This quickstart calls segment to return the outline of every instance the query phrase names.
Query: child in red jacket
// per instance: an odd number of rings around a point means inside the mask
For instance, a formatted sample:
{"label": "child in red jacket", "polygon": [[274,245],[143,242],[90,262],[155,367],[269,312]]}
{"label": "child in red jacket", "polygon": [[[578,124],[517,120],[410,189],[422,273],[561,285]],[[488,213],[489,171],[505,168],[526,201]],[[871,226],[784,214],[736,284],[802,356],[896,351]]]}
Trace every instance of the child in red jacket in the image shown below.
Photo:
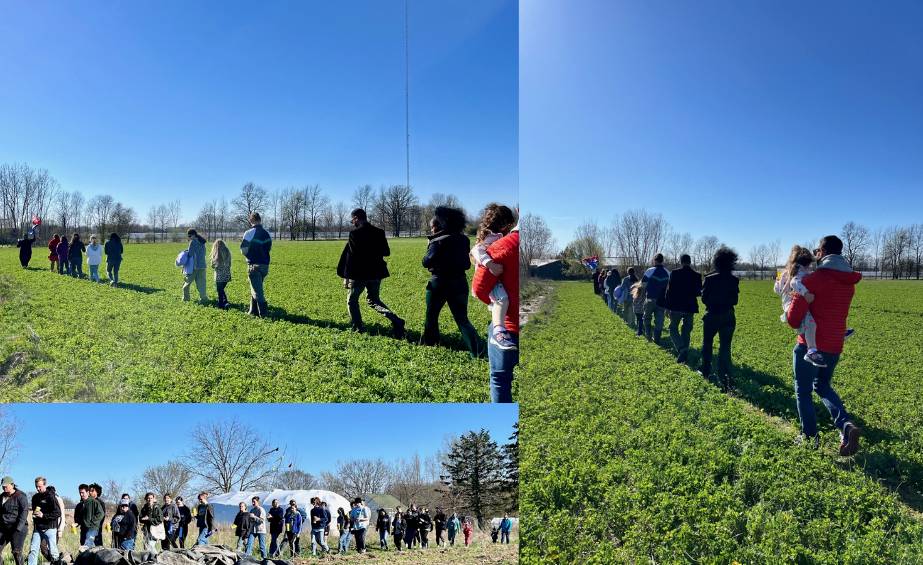
{"label": "child in red jacket", "polygon": [[[511,209],[502,205],[491,203],[486,207],[478,229],[476,243],[470,252],[478,272],[487,270],[479,275],[486,278],[488,271],[491,278],[492,287],[489,294],[490,300],[489,309],[491,313],[493,330],[490,339],[493,345],[505,350],[516,349],[517,345],[512,339],[504,321],[510,306],[510,296],[498,277],[502,271],[488,252],[488,248],[511,230],[515,224],[515,217]],[[473,287],[472,294],[478,296]]]}

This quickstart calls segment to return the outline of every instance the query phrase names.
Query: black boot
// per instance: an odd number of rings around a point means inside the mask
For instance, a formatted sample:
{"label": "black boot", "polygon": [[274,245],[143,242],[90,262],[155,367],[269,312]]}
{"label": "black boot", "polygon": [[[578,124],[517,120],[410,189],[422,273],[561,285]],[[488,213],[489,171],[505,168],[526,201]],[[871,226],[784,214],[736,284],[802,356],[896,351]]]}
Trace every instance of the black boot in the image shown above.
{"label": "black boot", "polygon": [[268,318],[268,305],[266,301],[257,303],[258,309],[258,313],[259,317],[264,318]]}
{"label": "black boot", "polygon": [[250,307],[248,311],[248,314],[252,316],[257,316],[258,314],[258,304],[255,298],[251,298],[250,305]]}

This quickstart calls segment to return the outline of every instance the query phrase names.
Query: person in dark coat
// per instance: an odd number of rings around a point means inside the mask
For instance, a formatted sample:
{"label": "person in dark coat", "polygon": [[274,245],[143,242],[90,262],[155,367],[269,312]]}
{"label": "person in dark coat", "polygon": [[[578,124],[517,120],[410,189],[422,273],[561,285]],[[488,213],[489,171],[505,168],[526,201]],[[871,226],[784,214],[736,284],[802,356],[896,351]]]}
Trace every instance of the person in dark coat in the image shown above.
{"label": "person in dark coat", "polygon": [[734,251],[722,245],[716,252],[713,258],[714,271],[705,276],[702,292],[702,301],[706,309],[703,319],[703,332],[702,363],[699,373],[706,378],[710,378],[711,370],[713,341],[716,335],[720,338],[718,365],[718,381],[722,389],[726,391],[733,385],[731,375],[731,344],[736,325],[736,321],[734,308],[738,301],[739,289],[739,279],[732,273],[738,257]]}
{"label": "person in dark coat", "polygon": [[180,548],[185,548],[185,541],[189,531],[189,526],[192,521],[192,514],[190,508],[186,506],[182,497],[177,497],[176,503],[181,515],[180,522],[179,532],[177,537],[177,541]]}
{"label": "person in dark coat", "polygon": [[56,527],[61,515],[54,487],[48,486],[45,477],[37,477],[35,481],[36,491],[32,498],[31,504],[32,512],[33,531],[28,558],[28,565],[37,565],[42,541],[46,541],[52,561],[57,561],[60,555],[57,545],[57,534]]}
{"label": "person in dark coat", "polygon": [[65,234],[60,240],[55,249],[58,257],[58,273],[69,275],[71,274],[71,267],[69,263],[69,247],[67,238]]}
{"label": "person in dark coat", "polygon": [[402,552],[402,543],[404,539],[406,524],[404,516],[399,507],[396,508],[394,519],[391,524],[393,537],[396,549],[398,552]]}
{"label": "person in dark coat", "polygon": [[79,233],[74,233],[68,247],[68,260],[70,267],[70,274],[74,277],[79,278],[83,278],[82,261],[83,263],[83,255],[86,251],[86,248],[83,242],[81,241]]}
{"label": "person in dark coat", "polygon": [[239,511],[236,515],[232,523],[234,527],[234,534],[237,539],[236,551],[240,552],[244,551],[245,546],[251,530],[250,514],[245,503],[241,502],[239,505]]}
{"label": "person in dark coat", "polygon": [[124,249],[120,238],[118,234],[113,232],[104,246],[104,252],[106,256],[107,268],[107,275],[110,286],[117,286],[119,277],[119,271]]}
{"label": "person in dark coat", "polygon": [[19,259],[23,268],[27,268],[32,256],[32,247],[36,240],[35,235],[30,235],[29,237],[17,240],[17,248],[19,248]]}
{"label": "person in dark coat", "polygon": [[181,515],[178,505],[174,503],[171,494],[164,494],[161,509],[165,529],[166,537],[161,542],[161,549],[166,550],[178,547],[177,539]]}
{"label": "person in dark coat", "polygon": [[405,522],[405,544],[408,549],[412,549],[418,537],[419,521],[419,512],[414,504],[411,504],[404,516]]}
{"label": "person in dark coat", "polygon": [[446,515],[441,507],[436,507],[436,511],[433,517],[434,526],[437,546],[440,546],[444,544],[443,534],[446,524]]}
{"label": "person in dark coat", "polygon": [[134,512],[130,510],[130,500],[126,499],[122,499],[119,504],[118,510],[111,523],[111,527],[113,535],[114,544],[116,548],[126,550],[133,550],[137,533],[137,518]]}
{"label": "person in dark coat", "polygon": [[25,494],[16,487],[12,477],[7,476],[2,479],[2,495],[0,495],[0,557],[2,557],[2,550],[6,545],[10,544],[15,565],[23,565],[23,553],[24,543],[28,533],[28,521],[29,503]]}
{"label": "person in dark coat", "polygon": [[[687,253],[680,256],[681,269],[671,271],[664,298],[664,303],[670,317],[669,333],[677,354],[676,362],[685,364],[688,354],[691,333],[693,328],[694,315],[698,312],[698,302],[697,297],[701,294],[702,278],[700,274],[691,268],[691,258]],[[678,329],[682,322],[682,332]]]}
{"label": "person in dark coat", "polygon": [[418,530],[420,535],[420,540],[421,548],[428,548],[428,534],[432,527],[432,520],[428,512],[428,508],[422,508],[418,518],[419,522],[419,526]]}
{"label": "person in dark coat", "polygon": [[257,316],[263,318],[268,315],[268,305],[265,296],[265,280],[268,275],[272,243],[272,239],[268,231],[262,226],[260,213],[252,212],[249,216],[250,229],[244,234],[240,246],[241,251],[246,259],[251,292],[250,308],[248,312],[251,316]]}
{"label": "person in dark coat", "polygon": [[361,208],[355,208],[351,213],[351,221],[355,229],[351,230],[348,241],[341,254],[337,268],[337,275],[344,280],[344,287],[348,290],[347,305],[353,329],[357,331],[365,331],[359,306],[359,298],[365,290],[367,305],[391,322],[395,339],[403,339],[405,335],[405,321],[395,314],[380,299],[380,289],[382,280],[390,275],[384,257],[390,256],[390,250],[384,230],[368,223],[366,211]]}
{"label": "person in dark coat", "polygon": [[379,508],[375,529],[379,533],[380,543],[380,547],[383,551],[388,549],[388,536],[391,530],[391,519],[387,512],[384,508]]}
{"label": "person in dark coat", "polygon": [[422,343],[426,345],[437,345],[440,339],[439,326],[439,317],[443,306],[447,305],[458,327],[464,341],[472,357],[480,357],[484,351],[477,331],[468,318],[468,299],[469,295],[466,271],[471,267],[469,238],[463,233],[466,223],[464,211],[439,205],[434,211],[434,216],[430,222],[432,234],[429,238],[429,245],[421,264],[431,272],[431,278],[426,287],[426,307],[424,331],[422,337]]}
{"label": "person in dark coat", "polygon": [[271,507],[268,512],[268,518],[270,539],[269,558],[275,558],[281,556],[281,549],[278,542],[280,537],[283,533],[284,527],[284,516],[285,512],[276,498],[271,501]]}

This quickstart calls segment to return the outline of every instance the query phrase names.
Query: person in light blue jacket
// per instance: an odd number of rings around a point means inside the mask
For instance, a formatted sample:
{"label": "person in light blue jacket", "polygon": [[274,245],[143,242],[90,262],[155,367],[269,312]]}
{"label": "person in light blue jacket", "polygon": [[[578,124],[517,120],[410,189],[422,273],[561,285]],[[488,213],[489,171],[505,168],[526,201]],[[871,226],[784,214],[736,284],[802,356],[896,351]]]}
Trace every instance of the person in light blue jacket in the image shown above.
{"label": "person in light blue jacket", "polygon": [[206,303],[208,299],[206,289],[206,250],[205,245],[206,239],[198,234],[195,229],[190,229],[186,232],[190,242],[187,250],[192,259],[192,272],[187,274],[184,268],[183,301],[190,301],[189,288],[194,282],[197,288],[201,303]]}

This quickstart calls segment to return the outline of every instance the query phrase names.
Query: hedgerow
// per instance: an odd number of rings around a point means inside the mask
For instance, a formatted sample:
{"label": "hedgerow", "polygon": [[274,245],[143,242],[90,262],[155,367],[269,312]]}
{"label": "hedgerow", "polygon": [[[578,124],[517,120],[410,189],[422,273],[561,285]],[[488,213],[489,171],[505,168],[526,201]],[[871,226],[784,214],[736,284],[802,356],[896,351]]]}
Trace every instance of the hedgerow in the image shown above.
{"label": "hedgerow", "polygon": [[[121,289],[49,273],[44,254],[37,248],[30,271],[20,268],[15,249],[0,249],[0,292],[10,298],[0,301],[0,365],[12,359],[14,366],[4,378],[11,385],[9,400],[185,401],[451,402],[482,402],[488,400],[488,367],[485,359],[471,360],[446,309],[441,320],[444,346],[426,347],[415,344],[422,330],[427,273],[419,264],[426,247],[425,239],[391,241],[390,276],[382,286],[382,299],[407,322],[409,341],[394,340],[387,321],[361,303],[368,334],[350,333],[345,290],[334,272],[343,242],[275,242],[266,289],[272,320],[248,318],[249,291],[244,260],[234,253],[233,279],[226,291],[233,306],[229,312],[181,301],[182,276],[172,262],[182,246],[178,244],[127,245],[121,272]],[[469,300],[469,314],[476,327],[485,331],[489,317],[485,307],[474,299]],[[211,270],[208,271],[209,298],[216,299]]]}
{"label": "hedgerow", "polygon": [[[770,416],[745,400],[727,396],[689,369],[675,363],[671,355],[639,338],[607,309],[586,283],[561,283],[546,313],[535,318],[523,331],[525,350],[521,392],[521,514],[523,521],[522,562],[593,563],[643,562],[672,563],[923,563],[923,524],[893,492],[878,483],[858,465],[834,458],[832,445],[817,452],[794,446],[795,421]],[[778,335],[783,360],[793,338],[773,313],[763,323]],[[748,342],[743,313],[737,315],[740,338],[734,354]],[[746,312],[750,294],[746,292],[739,312]]]}

